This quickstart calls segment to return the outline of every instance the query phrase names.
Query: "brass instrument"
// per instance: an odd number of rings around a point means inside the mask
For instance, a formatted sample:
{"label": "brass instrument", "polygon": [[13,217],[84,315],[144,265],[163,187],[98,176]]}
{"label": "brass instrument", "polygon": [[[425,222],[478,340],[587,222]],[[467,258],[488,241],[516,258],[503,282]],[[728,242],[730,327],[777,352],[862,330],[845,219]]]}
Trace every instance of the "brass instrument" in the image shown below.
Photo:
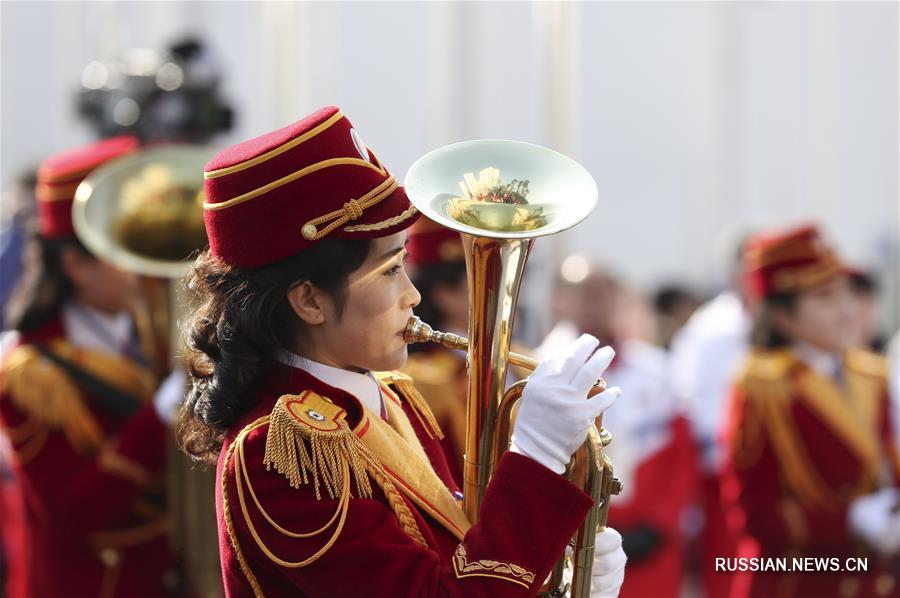
{"label": "brass instrument", "polygon": [[[212,153],[210,149],[189,145],[167,145],[141,151],[113,161],[92,172],[78,188],[73,206],[73,223],[78,237],[91,252],[109,262],[142,276],[143,304],[134,315],[144,348],[157,375],[161,378],[171,370],[173,357],[181,353],[178,320],[186,313],[187,297],[179,281],[189,273],[195,253],[207,245],[203,220],[202,171]],[[223,594],[217,547],[217,527],[214,508],[214,473],[195,470],[188,458],[177,449],[173,438],[168,447],[166,476],[169,509],[173,524],[173,544],[182,569],[182,595],[219,596]]]}
{"label": "brass instrument", "polygon": [[[570,158],[546,148],[521,142],[497,140],[479,140],[453,144],[430,152],[414,163],[403,182],[410,200],[424,216],[461,234],[465,253],[470,304],[469,339],[434,331],[412,318],[407,327],[407,342],[433,341],[467,351],[468,382],[467,393],[467,423],[464,468],[464,511],[471,522],[476,524],[482,499],[498,458],[509,446],[512,410],[521,396],[527,379],[505,389],[506,371],[510,362],[533,370],[535,362],[509,352],[516,304],[525,263],[534,239],[566,230],[583,220],[594,209],[598,194],[594,180],[584,168]],[[597,423],[567,469],[570,479],[580,470],[584,488],[595,503],[575,537],[571,597],[589,597],[595,533],[605,525],[610,495],[618,494],[621,484],[612,477],[612,466],[601,450],[612,438]],[[562,557],[542,590],[543,595],[559,595],[565,561]],[[604,386],[601,380],[591,392],[600,392]]]}

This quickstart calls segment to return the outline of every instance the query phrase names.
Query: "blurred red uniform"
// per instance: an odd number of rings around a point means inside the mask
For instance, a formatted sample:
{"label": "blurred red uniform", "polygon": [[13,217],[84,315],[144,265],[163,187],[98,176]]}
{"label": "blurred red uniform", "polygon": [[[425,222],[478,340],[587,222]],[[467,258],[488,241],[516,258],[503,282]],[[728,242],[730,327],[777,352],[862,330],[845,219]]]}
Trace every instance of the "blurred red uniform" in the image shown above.
{"label": "blurred red uniform", "polygon": [[[729,508],[729,521],[741,534],[738,557],[786,558],[788,567],[794,567],[794,557],[832,558],[844,569],[849,557],[867,557],[867,572],[797,570],[738,573],[732,585],[732,596],[875,596],[898,595],[897,579],[882,560],[864,547],[851,525],[849,513],[854,502],[880,488],[897,487],[900,473],[890,416],[885,362],[882,357],[856,349],[839,354],[818,350],[793,338],[781,346],[759,346],[748,358],[735,386],[728,435],[729,460],[723,477],[722,496]],[[842,276],[841,266],[812,228],[804,228],[779,236],[752,238],[746,251],[747,272],[756,293],[767,298],[788,293],[824,292]]]}
{"label": "blurred red uniform", "polygon": [[[167,574],[173,564],[169,548],[161,474],[165,456],[165,427],[151,403],[157,380],[139,361],[131,318],[124,312],[112,315],[96,311],[70,297],[67,302],[24,328],[4,349],[0,372],[0,430],[11,443],[16,496],[11,501],[22,500],[23,510],[4,510],[0,515],[4,532],[19,526],[26,539],[10,561],[10,596],[104,596],[123,595],[162,596],[175,581]],[[137,141],[131,138],[115,138],[50,157],[41,166],[37,191],[41,236],[45,243],[65,244],[68,257],[84,254],[75,244],[71,217],[72,201],[77,185],[95,166],[136,149]],[[85,255],[81,262],[97,263]]]}
{"label": "blurred red uniform", "polygon": [[[11,561],[11,572],[27,580],[24,596],[105,595],[166,595],[164,574],[174,566],[168,543],[168,523],[163,508],[162,470],[165,456],[165,427],[149,402],[156,380],[141,366],[123,357],[75,347],[66,340],[61,319],[48,324],[41,331],[22,336],[17,347],[4,356],[2,372],[4,385],[0,397],[0,425],[12,443],[16,478],[25,506],[26,561]],[[39,353],[38,346],[80,366],[127,396],[138,406],[136,413],[116,412]]]}
{"label": "blurred red uniform", "polygon": [[[697,490],[698,480],[696,450],[686,419],[678,412],[668,385],[668,360],[664,351],[643,341],[632,339],[613,345],[617,356],[604,375],[607,384],[625,389],[622,400],[604,416],[603,425],[612,435],[613,441],[605,450],[613,465],[616,477],[623,482],[623,492],[610,501],[609,524],[622,533],[623,546],[629,559],[625,581],[619,596],[644,597],[680,595],[683,580],[686,548],[681,526],[684,513]],[[574,325],[564,322],[557,325],[539,349],[539,355],[547,355],[577,336]]]}

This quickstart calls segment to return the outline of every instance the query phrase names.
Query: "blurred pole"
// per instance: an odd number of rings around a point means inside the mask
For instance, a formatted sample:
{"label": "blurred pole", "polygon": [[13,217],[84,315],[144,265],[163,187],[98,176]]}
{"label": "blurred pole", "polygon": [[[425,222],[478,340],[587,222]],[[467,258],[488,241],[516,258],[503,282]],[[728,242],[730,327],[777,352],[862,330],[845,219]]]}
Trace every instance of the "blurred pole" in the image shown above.
{"label": "blurred pole", "polygon": [[[465,39],[467,28],[463,26],[464,3],[452,2],[435,2],[426,4],[426,67],[424,77],[426,103],[430,114],[426,122],[426,144],[430,149],[460,140],[462,135],[461,125],[463,121],[467,91],[463,74],[464,52],[470,40]],[[460,39],[460,44],[447,44],[450,39]]]}
{"label": "blurred pole", "polygon": [[309,38],[305,35],[298,35],[298,30],[308,19],[298,23],[298,5],[292,2],[261,2],[264,46],[260,62],[263,70],[266,93],[270,99],[269,113],[271,117],[270,127],[279,127],[296,119],[298,115],[305,113],[305,108],[301,105],[298,91],[301,84],[309,87],[313,84],[309,77],[304,77],[298,71],[300,62],[311,62],[313,58],[312,54],[306,54],[303,61],[299,60],[298,38]]}
{"label": "blurred pole", "polygon": [[[554,0],[549,2],[536,2],[532,4],[532,33],[536,50],[535,56],[542,74],[542,142],[553,149],[579,159],[582,146],[580,135],[582,118],[581,109],[581,56],[582,50],[580,21],[582,17],[581,4]],[[521,301],[525,307],[531,306],[529,317],[519,319],[519,328],[528,325],[529,329],[519,331],[525,340],[537,344],[552,324],[547,306],[551,305],[556,268],[570,251],[563,233],[545,241],[530,257],[529,271],[540,270],[540,274],[527,278]],[[601,180],[601,202],[603,194]]]}

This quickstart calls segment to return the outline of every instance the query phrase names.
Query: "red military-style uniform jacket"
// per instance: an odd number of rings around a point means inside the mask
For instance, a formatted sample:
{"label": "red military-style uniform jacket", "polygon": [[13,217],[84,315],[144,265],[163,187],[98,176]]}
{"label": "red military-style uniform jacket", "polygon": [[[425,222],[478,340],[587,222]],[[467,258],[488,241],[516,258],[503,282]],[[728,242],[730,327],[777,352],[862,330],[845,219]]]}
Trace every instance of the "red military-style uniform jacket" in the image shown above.
{"label": "red military-style uniform jacket", "polygon": [[[61,320],[56,319],[36,333],[22,334],[16,346],[4,354],[0,377],[0,432],[8,436],[13,447],[15,476],[24,500],[26,546],[21,552],[25,557],[9,564],[26,580],[25,596],[165,596],[164,579],[173,566],[162,502],[161,472],[164,461],[165,428],[149,402],[156,382],[142,366],[117,355],[77,348],[67,342]],[[72,380],[66,372],[35,349],[39,344],[121,391],[141,399],[145,404],[132,417],[123,420],[101,407],[83,386]]]}
{"label": "red military-style uniform jacket", "polygon": [[853,537],[846,520],[849,502],[884,485],[896,486],[900,477],[900,465],[892,435],[884,359],[860,350],[846,354],[840,384],[816,372],[788,350],[754,352],[748,360],[736,386],[728,434],[729,462],[723,480],[723,498],[730,507],[729,521],[741,529],[740,556],[791,557],[838,557],[842,566],[846,557],[868,557],[868,573],[766,572],[738,573],[733,583],[731,596],[874,596],[898,595],[897,579]]}
{"label": "red military-style uniform jacket", "polygon": [[465,596],[529,596],[535,593],[592,504],[588,496],[560,476],[523,455],[506,453],[500,460],[482,504],[479,524],[470,525],[459,505],[457,491],[439,442],[439,427],[409,377],[395,372],[380,376],[388,421],[364,409],[356,398],[297,369],[278,365],[258,393],[256,406],[228,432],[218,464],[217,510],[224,580],[227,596]]}

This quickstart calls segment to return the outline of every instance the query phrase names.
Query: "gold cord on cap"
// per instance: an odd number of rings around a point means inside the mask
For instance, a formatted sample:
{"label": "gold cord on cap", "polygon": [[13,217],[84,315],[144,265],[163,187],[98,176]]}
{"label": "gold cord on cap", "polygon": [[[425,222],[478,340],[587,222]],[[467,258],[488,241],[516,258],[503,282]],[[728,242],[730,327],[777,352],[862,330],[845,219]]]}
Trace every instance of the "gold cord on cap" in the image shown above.
{"label": "gold cord on cap", "polygon": [[[328,213],[305,223],[301,229],[302,236],[309,241],[319,240],[341,225],[357,219],[362,216],[364,210],[378,203],[392,194],[399,187],[393,176],[389,177],[367,194],[358,199],[351,199],[343,204],[342,208]],[[331,222],[320,230],[318,226],[327,222]]]}

